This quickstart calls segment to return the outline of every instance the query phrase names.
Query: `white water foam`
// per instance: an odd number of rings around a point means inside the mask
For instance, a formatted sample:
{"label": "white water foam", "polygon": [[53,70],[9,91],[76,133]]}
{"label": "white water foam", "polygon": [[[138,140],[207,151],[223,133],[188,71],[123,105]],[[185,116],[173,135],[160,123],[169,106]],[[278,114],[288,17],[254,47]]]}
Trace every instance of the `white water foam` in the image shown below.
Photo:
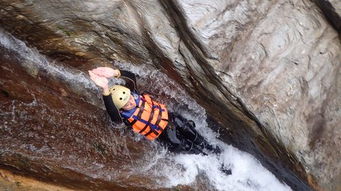
{"label": "white water foam", "polygon": [[[185,154],[175,155],[173,159],[175,163],[183,166],[182,171],[172,168],[163,173],[169,178],[165,185],[168,187],[172,187],[180,184],[189,185],[196,181],[196,177],[201,173],[206,175],[209,180],[210,184],[214,186],[218,190],[226,190],[235,191],[239,190],[248,191],[287,191],[291,190],[287,185],[283,184],[276,179],[276,177],[267,170],[254,158],[250,155],[244,152],[242,152],[231,146],[223,145],[219,145],[224,147],[224,151],[220,156],[212,155],[207,156],[199,155],[193,155]],[[232,172],[232,175],[225,175],[220,169],[222,164],[231,168]]]}

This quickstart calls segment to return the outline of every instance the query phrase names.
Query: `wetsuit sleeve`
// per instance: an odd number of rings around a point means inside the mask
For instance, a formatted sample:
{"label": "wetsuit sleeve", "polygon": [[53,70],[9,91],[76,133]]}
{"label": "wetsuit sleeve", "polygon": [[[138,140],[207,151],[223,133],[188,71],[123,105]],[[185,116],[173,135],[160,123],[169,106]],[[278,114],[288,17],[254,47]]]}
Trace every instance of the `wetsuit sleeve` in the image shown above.
{"label": "wetsuit sleeve", "polygon": [[122,123],[123,121],[120,114],[118,110],[114,104],[112,100],[111,95],[106,96],[104,95],[103,94],[103,98],[106,109],[111,119],[111,121],[115,122],[116,123]]}
{"label": "wetsuit sleeve", "polygon": [[[103,95],[103,98],[106,109],[112,121],[116,123],[120,123],[124,122],[119,112],[119,111],[114,104],[110,94],[108,95]],[[125,80],[126,81],[126,85],[125,86],[129,88],[132,91],[137,92],[136,79],[136,77],[134,73],[124,70],[120,70],[121,76],[121,78]]]}
{"label": "wetsuit sleeve", "polygon": [[133,91],[137,92],[136,77],[134,73],[124,70],[120,70],[121,76],[121,78],[125,80],[126,82],[126,87],[127,87],[132,91]]}

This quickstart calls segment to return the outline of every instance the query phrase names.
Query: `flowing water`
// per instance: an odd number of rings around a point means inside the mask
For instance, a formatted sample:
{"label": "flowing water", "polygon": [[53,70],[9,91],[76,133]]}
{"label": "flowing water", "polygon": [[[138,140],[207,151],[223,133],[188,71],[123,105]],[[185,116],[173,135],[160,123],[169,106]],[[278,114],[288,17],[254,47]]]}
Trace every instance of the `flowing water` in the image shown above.
{"label": "flowing water", "polygon": [[[113,67],[131,71],[137,75],[138,86],[141,91],[145,91],[152,92],[153,96],[159,101],[167,104],[170,111],[177,112],[186,118],[195,121],[197,130],[212,144],[219,146],[223,151],[219,156],[212,154],[205,156],[201,155],[175,154],[169,153],[154,143],[152,143],[152,147],[158,150],[155,155],[146,154],[143,158],[143,165],[140,163],[132,163],[129,168],[131,176],[144,177],[152,177],[155,181],[141,186],[152,189],[163,188],[169,188],[181,185],[186,185],[195,190],[218,190],[241,191],[284,191],[291,190],[288,186],[282,183],[272,174],[266,169],[252,156],[247,153],[243,152],[232,146],[228,145],[217,139],[219,135],[217,132],[213,132],[208,126],[206,114],[205,110],[190,97],[186,93],[179,85],[162,73],[149,65],[137,65],[121,62],[114,62]],[[21,66],[29,73],[34,74],[34,68],[43,69],[52,79],[60,81],[68,86],[70,90],[75,93],[85,95],[84,101],[97,106],[103,109],[103,103],[98,101],[100,95],[99,91],[89,79],[87,74],[77,70],[69,68],[58,63],[51,62],[34,49],[27,47],[24,42],[16,39],[3,31],[0,31],[0,46],[4,47],[9,50],[14,51],[21,56]],[[227,176],[219,170],[222,164],[232,169],[232,175]],[[115,179],[119,176],[112,173],[109,179],[112,181],[117,181],[119,185],[121,180]],[[143,141],[139,135],[133,135],[136,141]],[[116,131],[123,127],[122,126],[113,126],[112,131]],[[141,187],[140,181],[130,185]],[[111,83],[120,83],[120,80],[113,79]],[[101,177],[97,174],[92,174],[93,177]],[[97,164],[94,158],[91,164]],[[80,172],[89,173],[85,171],[77,170]]]}

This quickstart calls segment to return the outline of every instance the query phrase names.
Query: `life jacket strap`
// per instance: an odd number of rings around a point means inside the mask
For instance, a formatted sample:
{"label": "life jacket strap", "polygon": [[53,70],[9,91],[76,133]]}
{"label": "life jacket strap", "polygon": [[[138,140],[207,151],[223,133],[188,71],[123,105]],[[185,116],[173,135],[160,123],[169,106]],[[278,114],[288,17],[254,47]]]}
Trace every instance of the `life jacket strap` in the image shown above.
{"label": "life jacket strap", "polygon": [[[158,108],[160,110],[165,111],[164,108],[163,110],[159,104],[155,104],[154,101],[152,101],[149,95],[147,95],[149,98],[152,105],[153,105],[152,108]],[[143,94],[141,98],[143,101],[148,102],[144,94]]]}
{"label": "life jacket strap", "polygon": [[[142,128],[143,129],[138,132],[141,133],[145,131],[148,126],[148,125],[152,124],[150,122],[152,121],[154,113],[154,110],[152,109],[148,120],[144,127]],[[154,106],[152,101],[152,108]]]}
{"label": "life jacket strap", "polygon": [[145,102],[143,100],[141,106],[136,109],[139,109],[137,116],[137,118],[132,118],[135,119],[131,122],[130,123],[131,126],[133,126],[138,120],[141,116],[143,112],[145,106]]}
{"label": "life jacket strap", "polygon": [[139,110],[137,116],[137,117],[141,118],[143,112],[145,107],[145,103],[147,102],[141,100],[142,102],[141,107],[140,105]]}
{"label": "life jacket strap", "polygon": [[[153,108],[157,108],[161,111],[165,111],[166,110],[162,109],[163,108],[159,105],[153,105]],[[153,101],[153,103],[154,103],[154,102]]]}
{"label": "life jacket strap", "polygon": [[136,120],[138,120],[143,123],[146,124],[146,125],[151,127],[151,129],[159,130],[163,130],[161,128],[156,125],[153,124],[148,122],[148,121],[142,119],[137,117],[138,116],[131,116]]}
{"label": "life jacket strap", "polygon": [[157,120],[155,124],[155,125],[159,125],[160,121],[161,123],[162,115],[162,111],[160,110]]}
{"label": "life jacket strap", "polygon": [[149,134],[154,133],[156,136],[160,134],[152,128],[151,128],[149,132],[146,134],[144,135],[146,136],[151,135]]}

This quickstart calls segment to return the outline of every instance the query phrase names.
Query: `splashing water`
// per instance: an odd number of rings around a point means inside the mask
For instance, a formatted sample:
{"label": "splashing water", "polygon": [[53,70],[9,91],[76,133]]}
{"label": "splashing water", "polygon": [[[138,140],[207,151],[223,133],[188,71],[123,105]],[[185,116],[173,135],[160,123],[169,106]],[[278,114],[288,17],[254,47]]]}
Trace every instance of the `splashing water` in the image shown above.
{"label": "splashing water", "polygon": [[[164,74],[147,65],[137,66],[127,63],[117,61],[114,65],[119,68],[131,71],[139,76],[138,81],[139,87],[145,87],[148,92],[152,92],[160,99],[170,107],[170,110],[178,113],[188,119],[193,120],[196,124],[196,128],[211,144],[219,146],[223,151],[219,156],[212,154],[206,156],[202,155],[180,154],[169,154],[162,152],[149,161],[152,161],[148,167],[140,170],[144,173],[150,173],[155,176],[161,176],[165,177],[164,181],[158,186],[163,187],[173,187],[179,185],[191,185],[195,186],[198,176],[204,175],[208,181],[216,190],[242,191],[269,191],[267,190],[286,191],[291,190],[288,186],[282,183],[272,174],[266,169],[251,155],[235,148],[222,142],[215,137],[219,136],[209,128],[206,119],[207,119],[205,110],[186,94],[186,92]],[[230,167],[232,171],[232,175],[226,176],[220,169],[222,165]],[[157,171],[149,172],[147,171],[158,165]],[[162,98],[161,94],[167,95],[167,98]],[[158,164],[158,161],[167,165]],[[165,88],[164,84],[169,84]]]}
{"label": "splashing water", "polygon": [[[65,84],[75,93],[84,96],[88,102],[94,105],[98,105],[98,95],[96,99],[93,93],[95,89],[97,89],[96,85],[90,81],[86,74],[81,71],[74,69],[68,68],[58,64],[53,61],[51,61],[44,56],[39,53],[37,49],[30,48],[22,41],[17,39],[0,28],[0,49],[2,46],[5,51],[1,53],[5,55],[3,56],[11,57],[10,53],[7,56],[7,51],[16,54],[16,59],[21,60],[18,62],[30,75],[35,76],[40,72],[56,80],[57,81],[61,81]],[[11,70],[10,68],[7,70]]]}
{"label": "splashing water", "polygon": [[[146,155],[144,160],[147,161],[142,167],[137,165],[131,169],[131,173],[147,177],[156,177],[158,181],[145,186],[151,188],[169,188],[181,185],[188,185],[194,189],[199,190],[203,187],[213,190],[248,191],[269,191],[267,190],[285,191],[292,190],[287,186],[279,181],[252,156],[220,141],[216,138],[218,134],[214,132],[208,127],[205,110],[192,99],[186,93],[179,85],[162,73],[149,65],[140,65],[138,66],[123,62],[115,62],[114,67],[131,71],[137,75],[138,86],[143,88],[146,91],[152,92],[156,99],[168,105],[170,111],[176,112],[188,119],[193,120],[196,124],[196,129],[213,145],[218,145],[223,151],[219,156],[211,154],[207,156],[200,155],[178,154],[167,153],[166,150],[159,148],[157,155]],[[54,76],[73,87],[76,92],[80,92],[86,95],[90,100],[97,99],[95,90],[97,89],[93,83],[89,80],[88,76],[80,71],[78,71],[52,63],[37,51],[26,46],[23,42],[0,30],[0,46],[1,46],[16,52],[21,58],[22,66],[28,70],[33,68],[44,69],[49,75]],[[228,176],[221,172],[220,168],[222,164],[231,168],[233,174]],[[95,100],[88,103],[96,104]],[[114,83],[118,83],[117,79]]]}

